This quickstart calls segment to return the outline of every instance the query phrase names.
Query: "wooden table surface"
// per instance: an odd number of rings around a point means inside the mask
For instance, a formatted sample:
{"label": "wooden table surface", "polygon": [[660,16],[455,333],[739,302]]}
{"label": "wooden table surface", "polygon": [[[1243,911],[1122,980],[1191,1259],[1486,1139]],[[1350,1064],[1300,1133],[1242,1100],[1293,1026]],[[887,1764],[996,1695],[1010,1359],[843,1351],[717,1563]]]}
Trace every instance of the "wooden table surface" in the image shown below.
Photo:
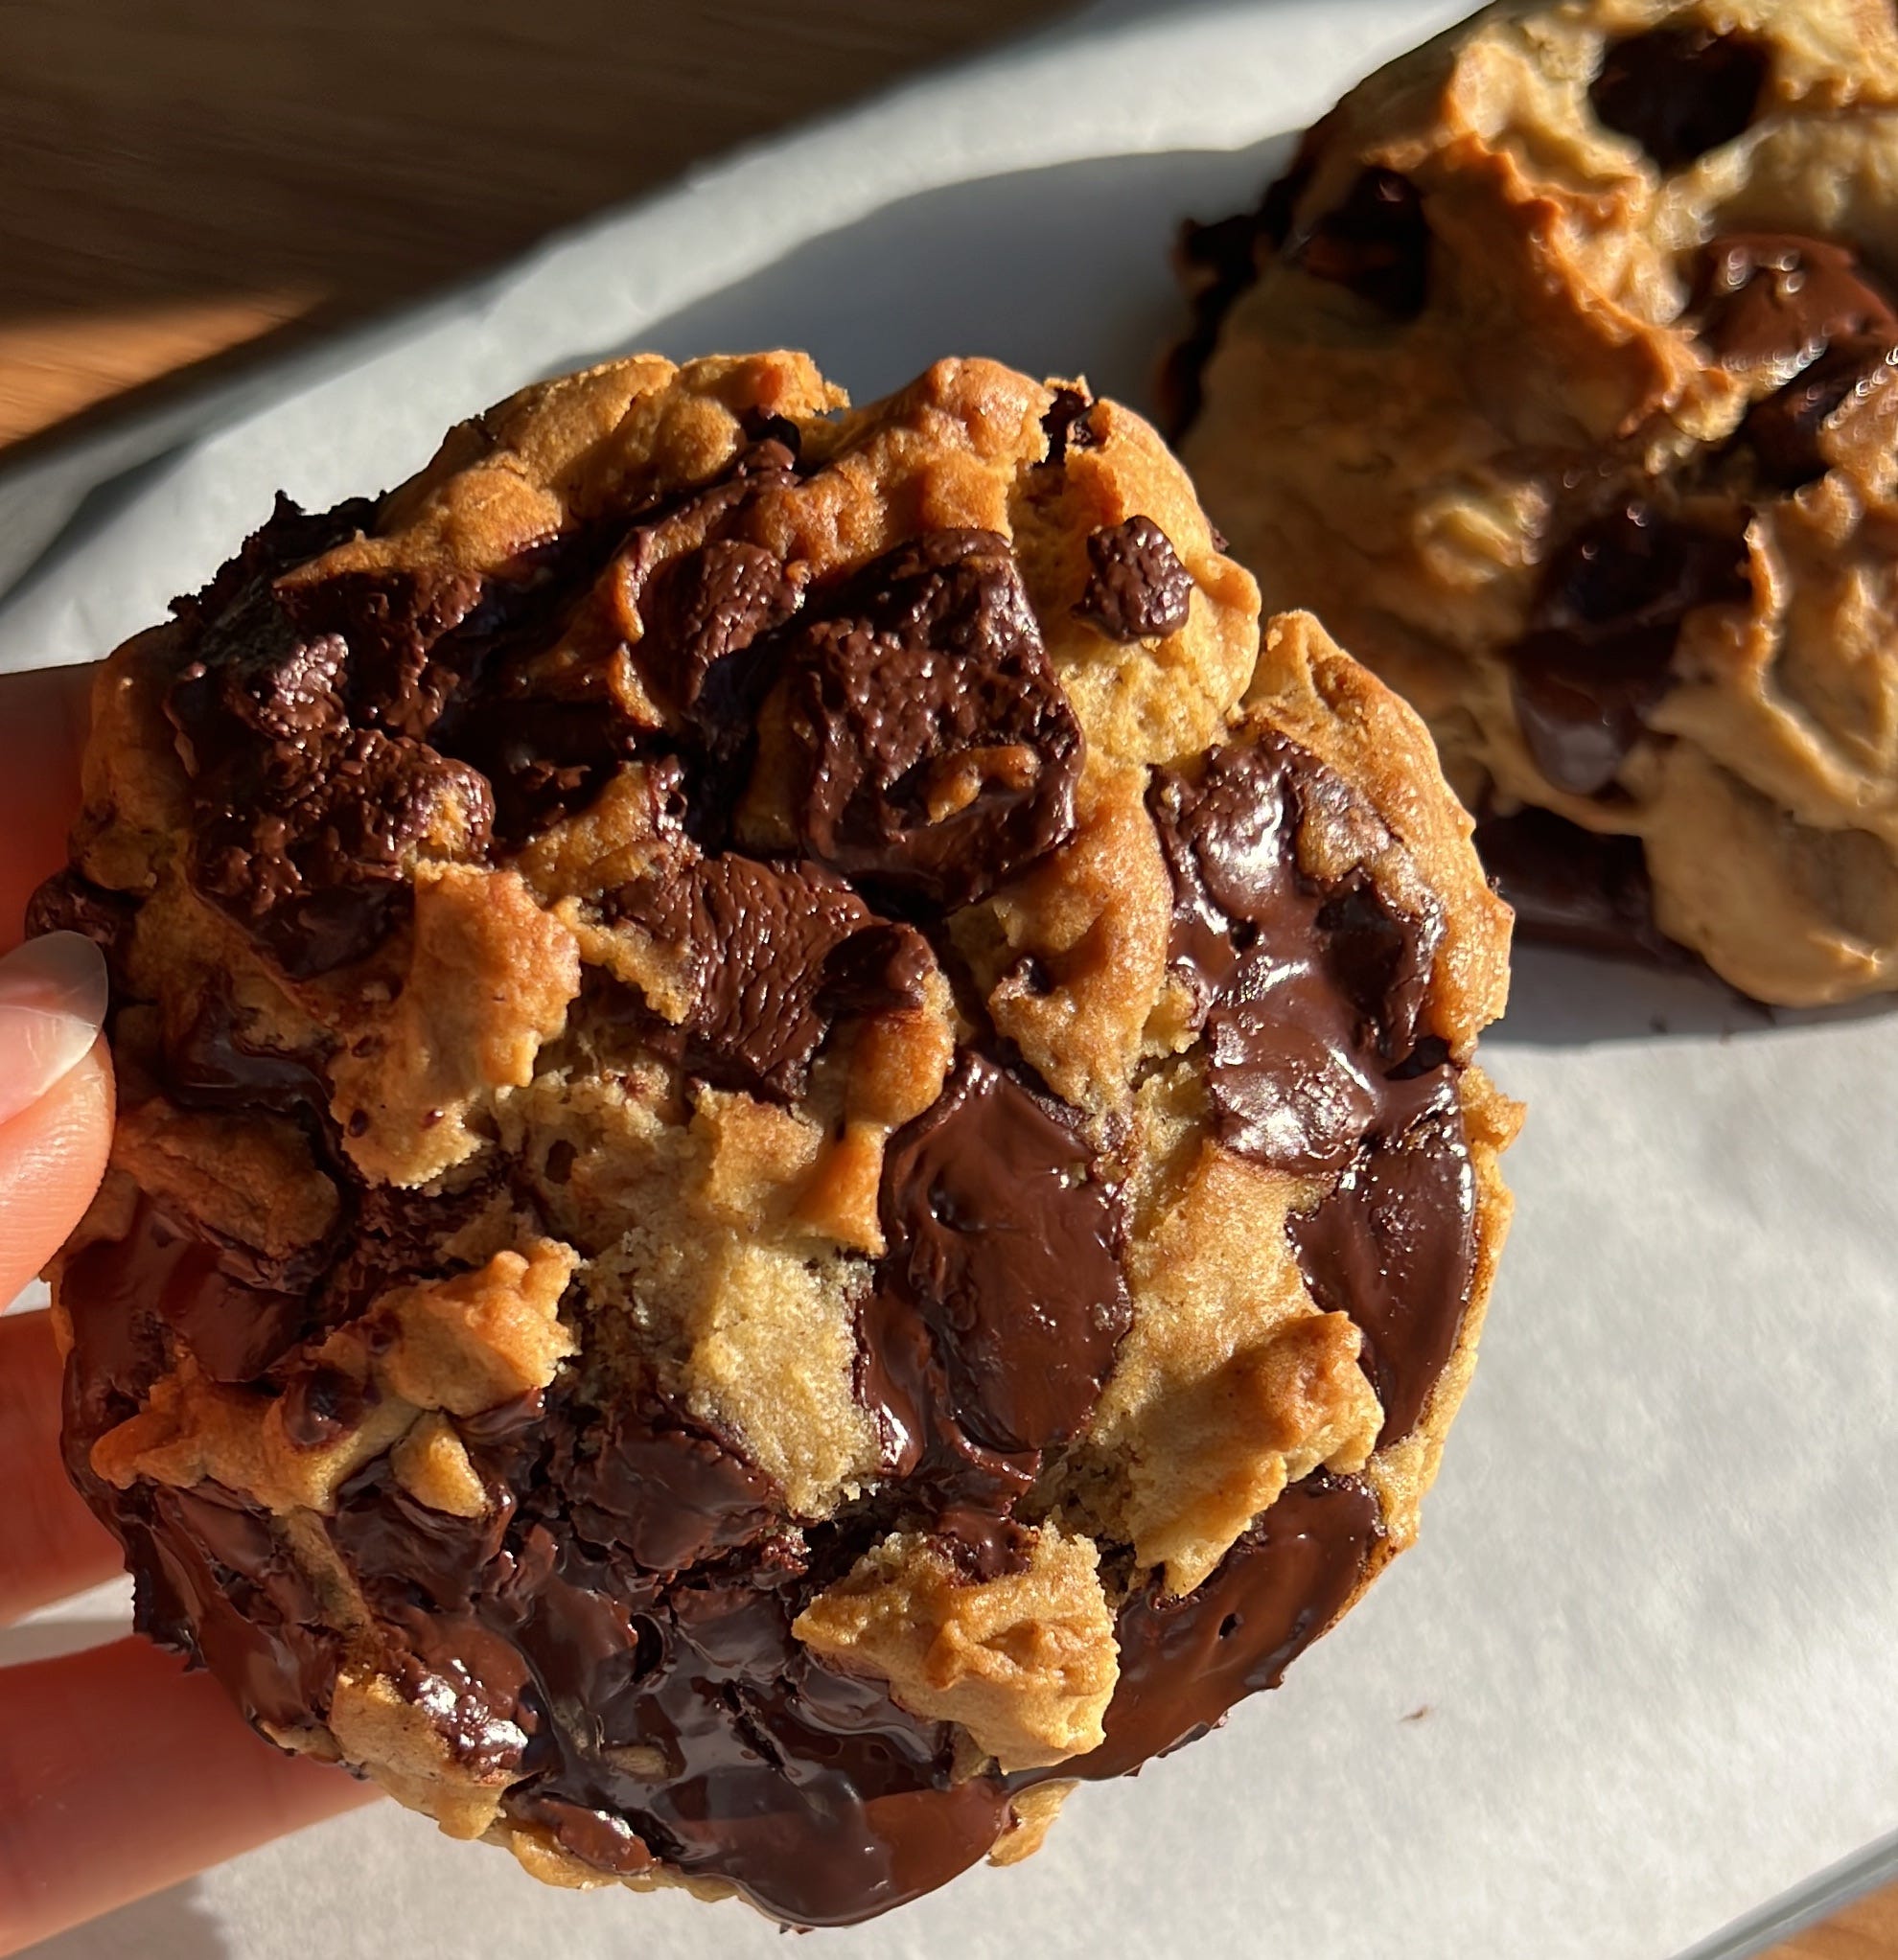
{"label": "wooden table surface", "polygon": [[[217,365],[228,366],[392,306],[508,257],[552,228],[662,181],[689,164],[1058,11],[1055,0],[805,0],[798,9],[734,0],[0,0],[0,450],[44,443]],[[1898,1960],[1898,1887],[1782,1947],[1771,1960]]]}

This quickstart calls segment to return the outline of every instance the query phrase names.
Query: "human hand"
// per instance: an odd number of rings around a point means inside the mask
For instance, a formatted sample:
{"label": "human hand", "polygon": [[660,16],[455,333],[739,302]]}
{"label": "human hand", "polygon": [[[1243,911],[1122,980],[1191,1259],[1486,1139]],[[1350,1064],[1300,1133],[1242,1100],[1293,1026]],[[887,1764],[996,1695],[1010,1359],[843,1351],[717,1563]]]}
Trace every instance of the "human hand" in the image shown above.
{"label": "human hand", "polygon": [[[122,1568],[119,1548],[68,1484],[58,1453],[60,1365],[50,1313],[4,1311],[77,1223],[104,1173],[114,1102],[109,1056],[98,1030],[106,1001],[103,961],[88,942],[67,934],[19,947],[20,920],[31,890],[64,860],[64,836],[77,812],[89,670],[0,678],[0,1625],[111,1578]],[[135,1637],[76,1654],[0,1668],[0,1954],[7,1954],[373,1795],[334,1769],[284,1756],[252,1733],[215,1682]]]}

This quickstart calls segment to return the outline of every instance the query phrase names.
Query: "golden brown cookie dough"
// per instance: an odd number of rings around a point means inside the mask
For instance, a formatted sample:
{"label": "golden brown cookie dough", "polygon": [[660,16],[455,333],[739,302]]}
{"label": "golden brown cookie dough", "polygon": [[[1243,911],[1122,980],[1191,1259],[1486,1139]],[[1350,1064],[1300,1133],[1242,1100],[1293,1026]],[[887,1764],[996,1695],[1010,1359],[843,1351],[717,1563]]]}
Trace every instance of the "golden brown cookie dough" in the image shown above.
{"label": "golden brown cookie dough", "polygon": [[1530,929],[1586,943],[1688,948],[1736,987],[1771,1003],[1817,1003],[1898,986],[1898,26],[1884,0],[1545,0],[1494,6],[1370,78],[1311,129],[1256,214],[1190,231],[1183,257],[1198,317],[1171,370],[1188,461],[1212,514],[1260,578],[1266,610],[1306,606],[1424,714],[1463,799],[1489,817],[1477,841]]}
{"label": "golden brown cookie dough", "polygon": [[107,950],[124,1115],[107,1185],[57,1267],[72,1473],[127,1547],[148,1631],[205,1662],[267,1736],[373,1777],[454,1834],[497,1840],[552,1883],[681,1884],[804,1925],[857,1921],[1041,1840],[1063,1793],[1197,1734],[1281,1672],[1405,1542],[1470,1371],[1508,1209],[1495,1165],[1516,1120],[1471,1062],[1504,997],[1508,930],[1419,722],[1301,614],[1268,622],[1153,432],[1115,404],[982,362],[943,362],[891,399],[853,411],[800,356],[631,361],[532,388],[459,429],[412,483],[316,517],[285,504],[214,582],[104,667],[72,864],[35,901],[35,924],[86,930]]}

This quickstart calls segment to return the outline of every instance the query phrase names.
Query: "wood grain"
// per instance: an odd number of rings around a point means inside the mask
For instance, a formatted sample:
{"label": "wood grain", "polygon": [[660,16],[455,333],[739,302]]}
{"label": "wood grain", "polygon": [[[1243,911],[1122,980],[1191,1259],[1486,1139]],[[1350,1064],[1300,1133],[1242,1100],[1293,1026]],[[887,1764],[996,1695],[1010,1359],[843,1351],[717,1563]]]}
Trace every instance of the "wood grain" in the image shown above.
{"label": "wood grain", "polygon": [[665,180],[687,165],[1058,11],[1054,0],[813,0],[795,8],[724,0],[6,0],[0,7],[0,448],[197,363],[333,328],[507,258],[551,229]]}
{"label": "wood grain", "polygon": [[[797,9],[740,0],[5,0],[0,6],[0,448],[69,432],[72,422],[203,371],[386,308],[506,258],[553,228],[662,181],[687,165],[1058,11],[1054,0],[805,0]],[[1898,1960],[1898,1887],[1782,1947],[1771,1960]]]}

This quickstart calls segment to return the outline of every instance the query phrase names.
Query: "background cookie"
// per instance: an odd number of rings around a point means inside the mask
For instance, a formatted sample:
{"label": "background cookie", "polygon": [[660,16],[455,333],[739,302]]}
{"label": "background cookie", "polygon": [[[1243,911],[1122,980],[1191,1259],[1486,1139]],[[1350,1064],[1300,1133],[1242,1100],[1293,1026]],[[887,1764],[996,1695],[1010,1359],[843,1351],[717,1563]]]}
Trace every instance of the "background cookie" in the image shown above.
{"label": "background cookie", "polygon": [[1198,323],[1171,368],[1187,458],[1213,515],[1261,578],[1267,608],[1307,605],[1424,712],[1464,799],[1499,817],[1478,838],[1530,923],[1577,938],[1687,946],[1738,987],[1768,1001],[1816,1003],[1898,984],[1898,528],[1894,528],[1898,240],[1898,35],[1888,7],[1850,0],[1685,5],[1584,0],[1494,7],[1368,80],[1315,127],[1256,214],[1192,232],[1184,250]]}
{"label": "background cookie", "polygon": [[1515,1117],[1469,1063],[1502,998],[1507,930],[1415,718],[1300,616],[1259,630],[1253,583],[1217,550],[1183,475],[1146,427],[1111,404],[968,361],[856,413],[798,356],[693,362],[630,360],[530,390],[451,433],[431,467],[389,496],[312,518],[286,505],[205,591],[113,657],[100,683],[75,864],[35,901],[35,924],[90,931],[111,958],[123,1110],[111,1175],[54,1278],[69,1334],[67,1439],[74,1476],[127,1546],[147,1630],[203,1658],[267,1735],[367,1772],[456,1834],[497,1838],[547,1879],[732,1890],[792,1923],[854,1921],[1037,1841],[1063,1791],[1195,1735],[1281,1672],[1406,1541],[1469,1369],[1508,1208],[1494,1166]]}

